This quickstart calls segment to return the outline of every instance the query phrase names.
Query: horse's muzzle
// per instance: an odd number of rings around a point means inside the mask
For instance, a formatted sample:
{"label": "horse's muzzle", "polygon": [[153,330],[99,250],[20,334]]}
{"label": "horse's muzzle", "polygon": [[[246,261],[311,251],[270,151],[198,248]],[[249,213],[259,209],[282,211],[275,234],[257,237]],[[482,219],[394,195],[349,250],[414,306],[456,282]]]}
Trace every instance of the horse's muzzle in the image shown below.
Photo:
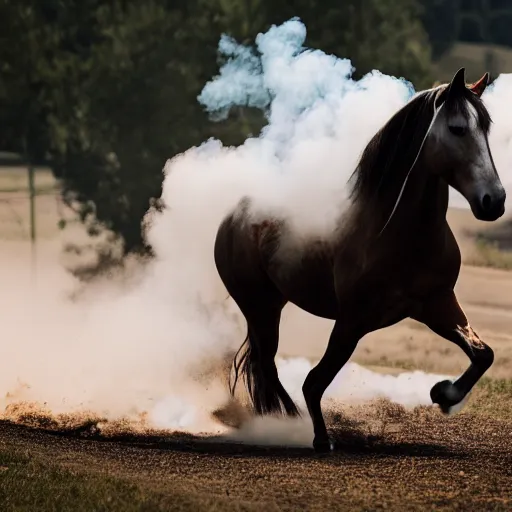
{"label": "horse's muzzle", "polygon": [[486,221],[495,221],[503,215],[505,211],[505,207],[506,193],[502,186],[498,189],[495,189],[491,191],[483,191],[477,196],[474,199],[471,203],[471,208],[475,217],[479,220]]}

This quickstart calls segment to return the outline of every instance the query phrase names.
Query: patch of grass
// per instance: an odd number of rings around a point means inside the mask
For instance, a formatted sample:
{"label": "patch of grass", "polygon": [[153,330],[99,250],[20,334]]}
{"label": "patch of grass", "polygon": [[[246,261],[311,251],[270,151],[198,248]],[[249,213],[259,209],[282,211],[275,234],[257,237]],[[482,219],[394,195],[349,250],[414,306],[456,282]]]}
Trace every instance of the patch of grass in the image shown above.
{"label": "patch of grass", "polygon": [[512,379],[494,379],[484,376],[479,382],[477,386],[479,388],[486,391],[487,393],[494,394],[502,395],[503,398],[507,398],[512,400]]}
{"label": "patch of grass", "polygon": [[125,511],[146,510],[160,510],[158,500],[146,495],[135,485],[122,480],[106,477],[84,475],[75,475],[70,471],[54,466],[50,466],[25,455],[3,450],[0,454],[0,509],[5,512],[12,511],[60,511],[73,510],[77,511],[104,510],[121,510]]}
{"label": "patch of grass", "polygon": [[512,420],[512,379],[494,379],[484,376],[475,387],[473,391],[467,407],[468,412],[471,412],[488,415],[497,418]]}
{"label": "patch of grass", "polygon": [[169,492],[158,492],[139,483],[135,483],[123,478],[104,475],[97,473],[77,472],[67,469],[49,461],[30,456],[15,450],[0,448],[0,511],[5,512],[71,512],[108,511],[119,512],[179,510],[231,510],[234,506],[219,498],[181,494],[170,489]]}
{"label": "patch of grass", "polygon": [[475,248],[474,252],[466,257],[464,263],[469,265],[508,270],[512,270],[512,252],[504,251],[500,250],[497,243],[481,238],[477,238],[475,242]]}
{"label": "patch of grass", "polygon": [[[8,194],[13,193],[27,193],[28,187],[20,185],[20,186],[3,187],[0,192]],[[47,194],[55,191],[56,187],[53,185],[37,185],[36,183],[35,189],[35,193],[39,195],[43,194]]]}
{"label": "patch of grass", "polygon": [[[463,410],[469,412],[512,421],[512,379],[506,378],[494,378],[483,376],[472,391],[468,402]],[[412,371],[419,370],[424,371],[420,366],[408,361],[388,360],[385,356],[376,361],[363,363],[365,367],[378,372],[382,368],[382,373],[391,374],[401,373],[403,371]]]}
{"label": "patch of grass", "polygon": [[391,359],[384,355],[377,359],[370,359],[361,364],[375,371],[379,371],[380,367],[384,373],[389,373],[389,370],[394,370],[396,371],[391,373],[399,373],[402,371],[406,371],[408,372],[418,370],[424,371],[420,368],[412,361],[396,359]]}

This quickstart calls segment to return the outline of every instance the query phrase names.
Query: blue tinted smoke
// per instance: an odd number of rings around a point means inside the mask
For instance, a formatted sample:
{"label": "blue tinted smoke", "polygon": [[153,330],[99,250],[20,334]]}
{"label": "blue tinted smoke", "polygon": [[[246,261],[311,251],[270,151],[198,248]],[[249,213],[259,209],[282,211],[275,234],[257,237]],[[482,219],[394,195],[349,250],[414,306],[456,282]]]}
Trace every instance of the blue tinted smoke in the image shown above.
{"label": "blue tinted smoke", "polygon": [[[221,67],[219,74],[206,84],[198,98],[199,101],[215,119],[225,119],[233,107],[242,106],[256,107],[266,112],[269,122],[265,135],[272,134],[279,138],[284,137],[298,118],[320,102],[325,106],[334,108],[347,92],[357,89],[366,89],[369,80],[381,72],[373,71],[358,81],[351,79],[354,69],[350,60],[326,54],[320,50],[314,50],[304,47],[306,36],[306,27],[299,19],[294,18],[278,26],[273,26],[265,33],[257,35],[255,48],[240,45],[232,38],[225,35],[221,37],[218,49],[220,55],[225,61]],[[401,81],[404,85],[404,101],[408,100],[415,92],[411,83],[403,79],[393,79]]]}

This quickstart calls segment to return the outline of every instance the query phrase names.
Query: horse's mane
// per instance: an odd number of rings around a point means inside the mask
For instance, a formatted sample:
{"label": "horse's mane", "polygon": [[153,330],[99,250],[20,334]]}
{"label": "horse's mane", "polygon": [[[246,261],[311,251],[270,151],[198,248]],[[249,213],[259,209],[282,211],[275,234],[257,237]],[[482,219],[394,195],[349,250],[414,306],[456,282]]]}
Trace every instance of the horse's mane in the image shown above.
{"label": "horse's mane", "polygon": [[[363,152],[356,169],[349,180],[352,184],[351,194],[352,198],[377,199],[384,197],[392,190],[396,191],[397,182],[401,186],[417,157],[433,119],[436,109],[442,105],[446,98],[447,86],[445,85],[418,93],[383,126],[373,137],[367,145]],[[459,113],[468,118],[469,114],[468,103],[474,107],[477,113],[479,123],[487,135],[491,122],[490,116],[479,96],[466,89],[464,94],[445,104],[449,111]]]}

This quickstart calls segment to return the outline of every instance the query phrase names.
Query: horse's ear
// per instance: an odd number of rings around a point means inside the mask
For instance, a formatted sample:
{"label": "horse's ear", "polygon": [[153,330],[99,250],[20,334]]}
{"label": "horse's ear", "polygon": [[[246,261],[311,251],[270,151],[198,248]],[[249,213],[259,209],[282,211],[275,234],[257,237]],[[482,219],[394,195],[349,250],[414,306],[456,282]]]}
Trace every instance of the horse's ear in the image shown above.
{"label": "horse's ear", "polygon": [[466,87],[465,80],[465,68],[463,67],[456,72],[448,87],[448,97],[462,93]]}
{"label": "horse's ear", "polygon": [[483,93],[489,81],[489,74],[487,71],[478,81],[473,84],[472,84],[467,87],[474,93],[480,97]]}

